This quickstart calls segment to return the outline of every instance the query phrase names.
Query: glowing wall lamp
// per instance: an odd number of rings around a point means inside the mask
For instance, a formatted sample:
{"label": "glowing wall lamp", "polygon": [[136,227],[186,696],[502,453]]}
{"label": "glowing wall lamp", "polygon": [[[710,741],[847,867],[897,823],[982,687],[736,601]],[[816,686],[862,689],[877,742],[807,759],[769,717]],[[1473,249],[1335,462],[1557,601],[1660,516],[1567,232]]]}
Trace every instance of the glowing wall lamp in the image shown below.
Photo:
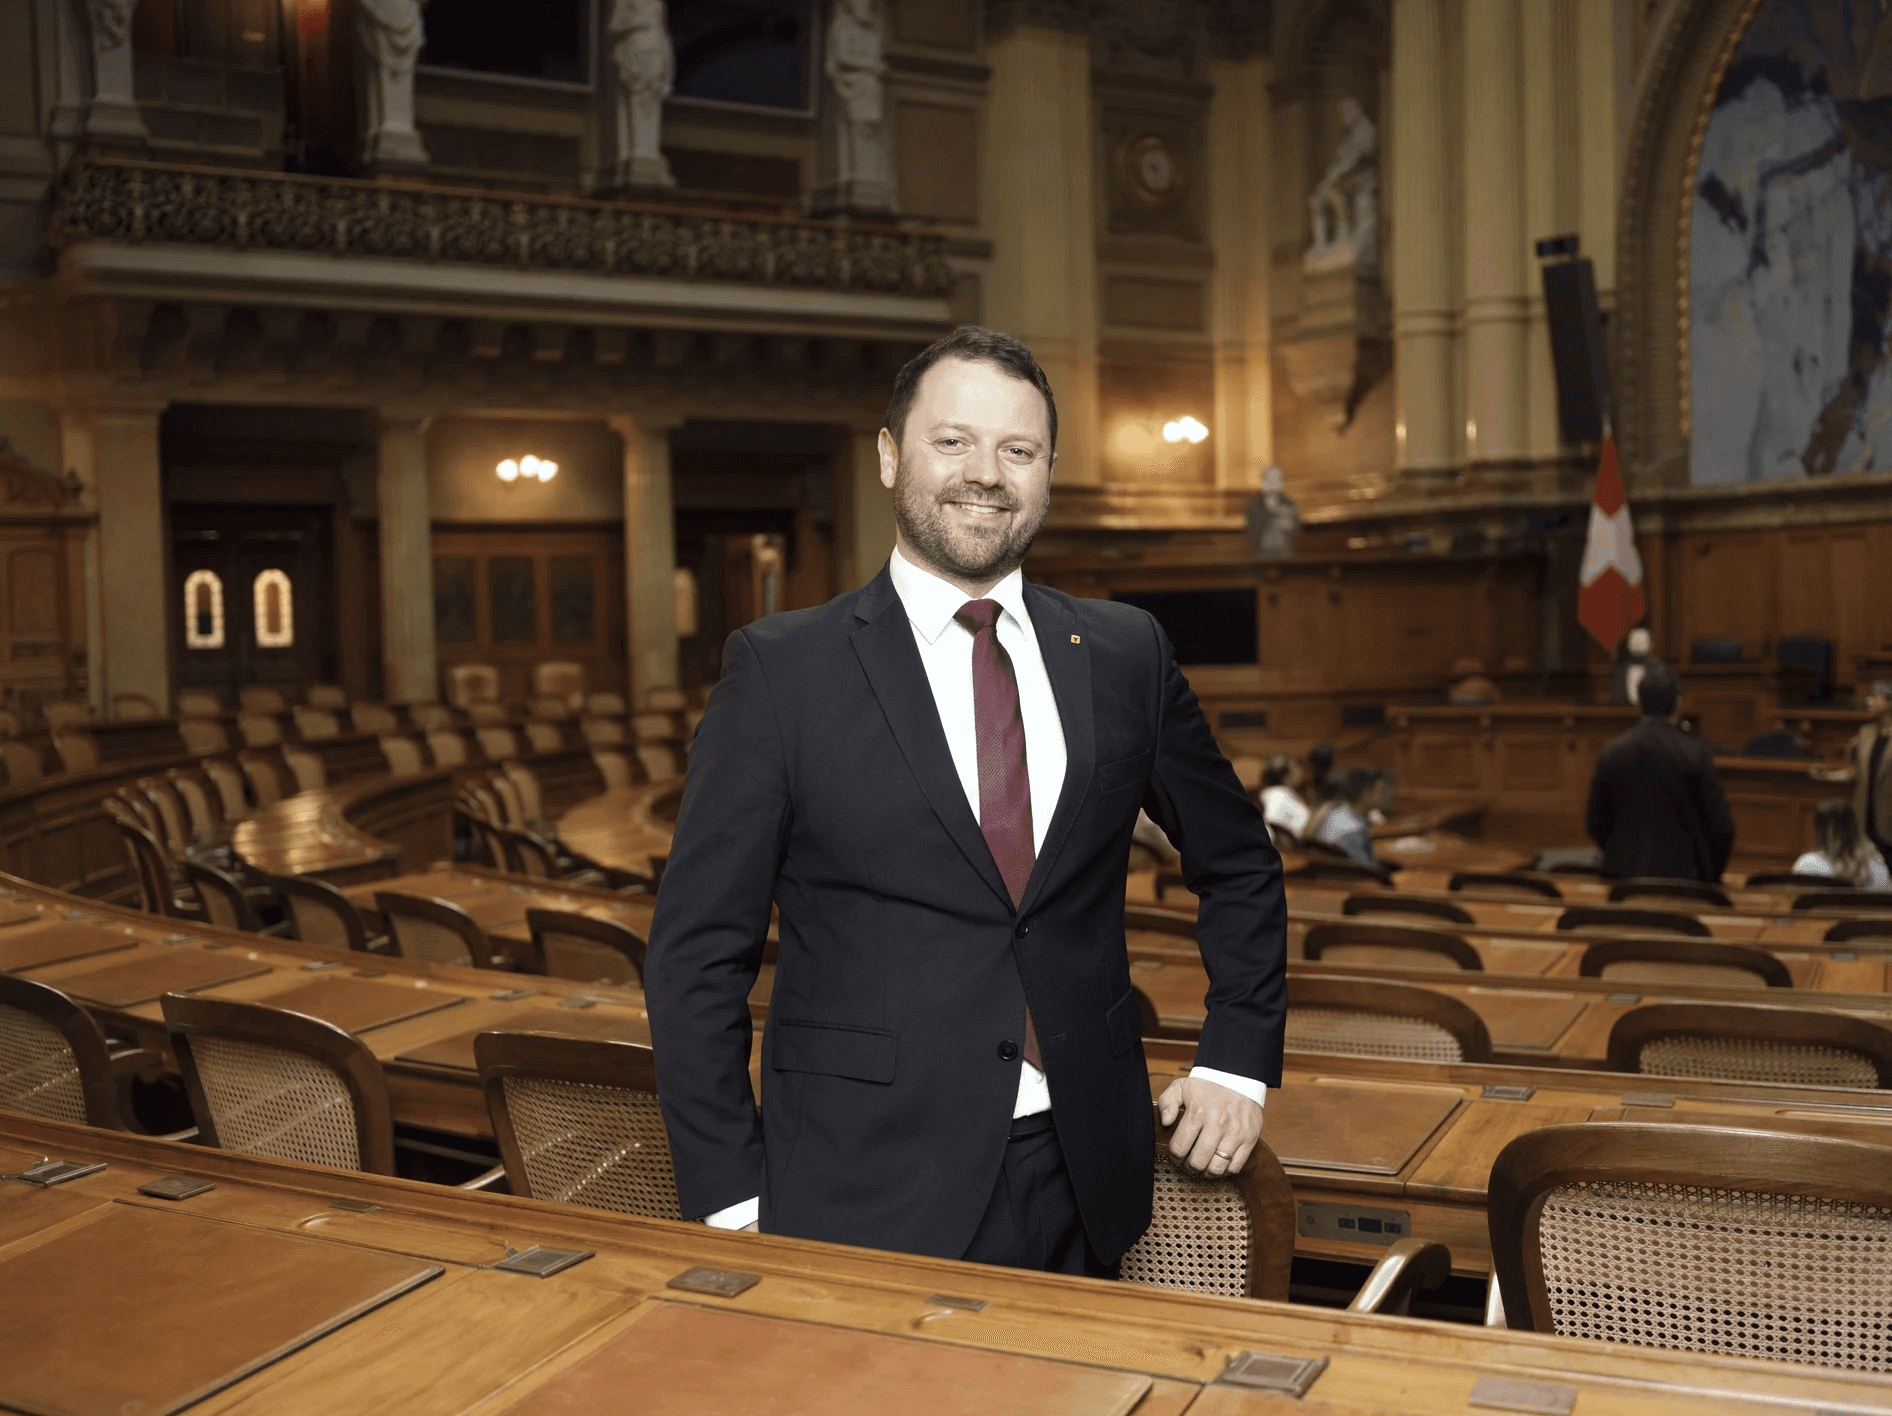
{"label": "glowing wall lamp", "polygon": [[1207,435],[1209,429],[1192,416],[1185,416],[1180,419],[1164,424],[1162,431],[1163,438],[1166,442],[1175,443],[1186,441],[1192,444],[1200,443]]}
{"label": "glowing wall lamp", "polygon": [[555,462],[529,454],[517,460],[508,458],[497,463],[496,474],[502,482],[513,483],[522,477],[543,483],[548,482],[557,474],[558,466]]}

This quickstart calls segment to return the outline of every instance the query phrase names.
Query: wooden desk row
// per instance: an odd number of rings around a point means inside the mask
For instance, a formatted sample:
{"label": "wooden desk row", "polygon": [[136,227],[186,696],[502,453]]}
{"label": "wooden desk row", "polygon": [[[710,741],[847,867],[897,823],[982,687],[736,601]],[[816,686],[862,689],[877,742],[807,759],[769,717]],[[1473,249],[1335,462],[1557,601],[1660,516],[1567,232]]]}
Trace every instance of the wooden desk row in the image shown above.
{"label": "wooden desk row", "polygon": [[[1036,1416],[1255,1416],[1288,1409],[1454,1416],[1520,1380],[1552,1388],[1564,1411],[1651,1416],[1880,1408],[1892,1386],[1874,1375],[1592,1344],[1573,1339],[1166,1291],[708,1229],[230,1155],[174,1143],[0,1116],[0,1171],[13,1174],[48,1155],[107,1167],[52,1189],[0,1181],[0,1405],[81,1413],[345,1411],[361,1416],[432,1416],[475,1411],[577,1416],[634,1409],[647,1415],[767,1409],[782,1416],[898,1410],[919,1416],[1033,1412]],[[1324,1364],[1303,1402],[1220,1380],[1244,1351]],[[541,1279],[498,1269],[507,1253],[534,1245],[588,1252],[591,1257]],[[175,1203],[142,1195],[138,1187],[178,1174],[216,1187]],[[702,1268],[742,1275],[718,1293],[670,1286]]]}

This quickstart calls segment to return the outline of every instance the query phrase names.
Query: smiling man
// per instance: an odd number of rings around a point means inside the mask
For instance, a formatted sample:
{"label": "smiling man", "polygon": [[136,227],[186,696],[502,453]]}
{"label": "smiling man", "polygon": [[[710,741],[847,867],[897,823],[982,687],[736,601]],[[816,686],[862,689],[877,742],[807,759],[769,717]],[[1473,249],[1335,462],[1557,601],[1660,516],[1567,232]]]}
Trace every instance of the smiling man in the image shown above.
{"label": "smiling man", "polygon": [[[1279,1082],[1284,1022],[1285,910],[1279,862],[1262,820],[1217,748],[1161,630],[1144,611],[1027,585],[1019,569],[1046,516],[1058,431],[1053,391],[1026,346],[998,331],[963,326],[901,369],[880,438],[881,480],[892,492],[898,537],[887,567],[864,589],[736,631],[698,734],[653,929],[645,988],[682,1213],[712,1224],[1015,1266],[1108,1277],[1150,1222],[1154,1144],[1148,1082],[1124,940],[1124,888],[1129,838],[1144,808],[1181,851],[1184,878],[1201,900],[1197,938],[1211,981],[1197,1065],[1159,1100],[1176,1155],[1210,1176],[1242,1169],[1260,1136],[1266,1085]],[[772,903],[779,907],[779,960],[762,1052],[760,1117],[750,1083],[748,995],[761,965]]]}

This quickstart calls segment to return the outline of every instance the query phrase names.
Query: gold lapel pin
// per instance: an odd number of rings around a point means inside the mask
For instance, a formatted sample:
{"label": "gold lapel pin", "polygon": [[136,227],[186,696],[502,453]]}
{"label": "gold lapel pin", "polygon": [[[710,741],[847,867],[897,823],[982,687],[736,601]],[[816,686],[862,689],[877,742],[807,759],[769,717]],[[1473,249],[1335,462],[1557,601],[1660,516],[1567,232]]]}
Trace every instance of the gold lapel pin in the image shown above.
{"label": "gold lapel pin", "polygon": [[1075,633],[1070,636],[1070,642],[1075,645],[1081,644],[1081,637]]}

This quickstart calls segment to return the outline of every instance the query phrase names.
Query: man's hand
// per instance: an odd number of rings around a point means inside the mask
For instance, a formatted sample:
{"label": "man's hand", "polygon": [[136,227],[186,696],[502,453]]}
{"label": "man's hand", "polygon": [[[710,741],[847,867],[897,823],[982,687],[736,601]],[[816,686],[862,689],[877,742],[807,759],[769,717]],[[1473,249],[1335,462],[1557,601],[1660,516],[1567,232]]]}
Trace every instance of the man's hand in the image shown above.
{"label": "man's hand", "polygon": [[1245,1097],[1212,1081],[1184,1076],[1173,1080],[1160,1097],[1157,1109],[1164,1125],[1174,1127],[1169,1151],[1194,1171],[1214,1178],[1243,1170],[1261,1135],[1264,1108]]}

